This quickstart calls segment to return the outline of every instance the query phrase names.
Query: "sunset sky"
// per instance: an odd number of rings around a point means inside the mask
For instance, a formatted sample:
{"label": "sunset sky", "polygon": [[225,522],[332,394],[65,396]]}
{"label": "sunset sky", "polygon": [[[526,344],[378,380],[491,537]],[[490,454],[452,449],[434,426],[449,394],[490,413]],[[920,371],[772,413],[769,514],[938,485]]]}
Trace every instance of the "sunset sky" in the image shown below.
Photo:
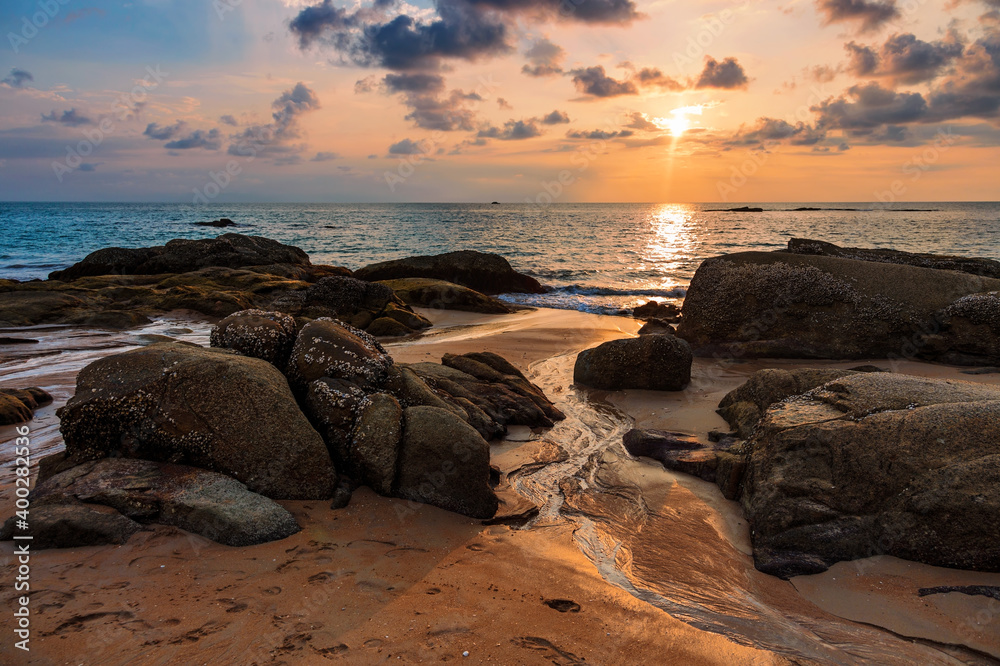
{"label": "sunset sky", "polygon": [[0,9],[0,200],[224,202],[539,201],[755,201],[1000,200],[1000,0],[749,0],[744,2],[661,0],[441,0],[435,2],[262,0],[4,0]]}

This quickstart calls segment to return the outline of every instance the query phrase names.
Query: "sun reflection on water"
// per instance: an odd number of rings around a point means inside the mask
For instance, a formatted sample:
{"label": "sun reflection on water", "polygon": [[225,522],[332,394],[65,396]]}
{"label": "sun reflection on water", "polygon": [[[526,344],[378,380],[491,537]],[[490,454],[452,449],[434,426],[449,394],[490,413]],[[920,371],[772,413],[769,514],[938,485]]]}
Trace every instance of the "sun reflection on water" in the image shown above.
{"label": "sun reflection on water", "polygon": [[[694,206],[686,204],[662,204],[651,210],[648,219],[649,231],[647,243],[641,254],[640,270],[648,270],[660,275],[676,275],[689,262],[695,248],[699,245],[694,218],[696,211]],[[667,279],[650,282],[646,288],[668,290],[679,286],[677,282]]]}

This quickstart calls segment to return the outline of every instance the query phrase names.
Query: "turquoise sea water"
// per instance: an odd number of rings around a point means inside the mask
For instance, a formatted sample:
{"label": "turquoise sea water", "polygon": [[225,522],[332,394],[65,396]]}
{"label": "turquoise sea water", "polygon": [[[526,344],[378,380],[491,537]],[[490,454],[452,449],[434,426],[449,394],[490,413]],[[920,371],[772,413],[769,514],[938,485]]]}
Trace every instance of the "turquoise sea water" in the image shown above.
{"label": "turquoise sea water", "polygon": [[[110,246],[137,247],[162,244],[173,238],[205,238],[230,231],[268,237],[304,248],[315,263],[339,264],[354,269],[381,260],[460,249],[495,252],[507,257],[514,267],[555,288],[549,295],[508,297],[532,304],[610,313],[652,298],[680,299],[700,261],[715,255],[747,249],[773,250],[782,248],[790,237],[808,237],[846,245],[1000,258],[1000,203],[936,203],[886,205],[867,203],[792,203],[748,204],[765,208],[763,213],[712,211],[745,204],[562,204],[543,207],[529,205],[425,204],[226,204],[203,206],[178,204],[0,203],[0,277],[20,279],[42,278],[100,248]],[[224,230],[194,226],[194,222],[229,217],[241,226]],[[823,208],[815,211],[794,211],[801,207]]]}

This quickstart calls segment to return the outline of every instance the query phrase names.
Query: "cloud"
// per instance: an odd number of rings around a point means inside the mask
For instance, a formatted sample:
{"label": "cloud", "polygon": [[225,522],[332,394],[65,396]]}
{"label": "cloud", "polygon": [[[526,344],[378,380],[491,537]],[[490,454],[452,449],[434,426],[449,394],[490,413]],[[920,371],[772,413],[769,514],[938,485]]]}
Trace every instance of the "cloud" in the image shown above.
{"label": "cloud", "polygon": [[505,110],[510,110],[514,108],[505,98],[499,97],[496,100],[496,101],[499,108]]}
{"label": "cloud", "polygon": [[867,32],[876,30],[884,24],[900,16],[895,0],[817,0],[817,7],[827,25],[840,22],[851,22],[860,23],[860,31]]}
{"label": "cloud", "polygon": [[546,125],[567,124],[571,122],[567,113],[557,110],[553,110],[552,112],[540,118],[539,122]]}
{"label": "cloud", "polygon": [[883,87],[875,81],[864,85],[856,85],[848,88],[845,95],[827,100],[810,109],[818,114],[817,127],[824,129],[843,129],[855,136],[863,136],[872,134],[883,125],[898,125],[920,121],[926,117],[928,110],[927,102],[920,93],[898,92]]}
{"label": "cloud", "polygon": [[324,162],[339,159],[340,155],[334,152],[328,152],[325,151],[321,152],[317,152],[313,158],[309,161],[318,162]]}
{"label": "cloud", "polygon": [[753,145],[778,142],[801,146],[812,146],[818,144],[826,138],[826,131],[822,129],[799,122],[792,124],[784,120],[767,117],[760,117],[750,128],[742,127],[729,141],[729,145]]}
{"label": "cloud", "polygon": [[413,93],[439,92],[445,89],[445,81],[443,77],[435,74],[415,73],[405,73],[401,74],[387,74],[382,81],[388,91],[394,93],[400,92]]}
{"label": "cloud", "polygon": [[219,121],[226,125],[233,126],[238,126],[238,122],[233,115],[226,114],[219,117]]}
{"label": "cloud", "polygon": [[517,19],[541,15],[573,22],[626,25],[641,17],[632,0],[531,0],[434,0],[435,17],[417,18],[404,13],[394,15],[395,2],[381,2],[351,10],[334,6],[332,0],[324,0],[319,4],[304,8],[290,21],[289,28],[303,50],[317,43],[331,47],[347,60],[361,66],[379,66],[398,71],[435,68],[448,59],[472,61],[513,51],[510,41]]}
{"label": "cloud", "polygon": [[161,126],[156,123],[151,123],[147,125],[143,135],[156,140],[170,140],[182,132],[186,125],[183,121],[176,121],[173,125]]}
{"label": "cloud", "polygon": [[517,120],[507,120],[502,129],[495,126],[489,126],[479,131],[476,138],[491,138],[503,140],[522,140],[537,137],[542,135],[542,131],[537,125],[537,119]]}
{"label": "cloud", "polygon": [[566,54],[565,49],[543,37],[534,42],[524,54],[530,62],[522,67],[522,72],[527,75],[535,77],[543,77],[557,75],[563,73],[562,64]]}
{"label": "cloud", "polygon": [[97,170],[97,168],[102,163],[82,163],[78,167],[79,171],[86,172],[93,172]]}
{"label": "cloud", "polygon": [[292,144],[300,135],[299,117],[319,109],[321,105],[318,96],[303,83],[299,82],[292,88],[285,91],[272,102],[272,122],[265,124],[257,124],[247,127],[241,132],[231,135],[227,152],[231,155],[247,157],[251,156],[272,158],[283,165],[295,163],[291,157],[305,150],[305,146]]}
{"label": "cloud", "polygon": [[63,111],[61,115],[54,110],[49,114],[42,114],[41,118],[43,122],[55,122],[74,127],[92,123],[92,119],[79,114],[74,107],[68,110]]}
{"label": "cloud", "polygon": [[184,150],[198,148],[203,148],[207,150],[217,150],[221,148],[222,142],[222,138],[219,130],[214,128],[208,131],[202,130],[195,130],[185,137],[176,139],[165,144],[164,147],[169,150]]}
{"label": "cloud", "polygon": [[746,88],[749,81],[743,68],[734,57],[727,57],[721,63],[709,56],[705,60],[705,65],[694,87],[698,89],[710,88],[727,89],[735,89]]}
{"label": "cloud", "polygon": [[895,83],[910,84],[925,82],[936,78],[946,67],[962,56],[964,49],[963,45],[954,34],[942,41],[926,42],[918,39],[912,34],[896,34],[887,39],[880,49],[859,45],[852,41],[844,46],[849,55],[848,71],[859,77],[871,76],[891,78]]}
{"label": "cloud", "polygon": [[664,74],[660,69],[654,68],[643,68],[635,75],[642,87],[655,87],[674,92],[684,90],[685,86],[676,80]]}
{"label": "cloud", "polygon": [[411,94],[405,96],[405,104],[412,110],[404,118],[413,121],[416,126],[425,129],[447,131],[472,131],[475,127],[475,113],[467,107],[467,103],[482,101],[481,97],[475,93],[466,93],[460,90],[453,90],[446,96]]}
{"label": "cloud", "polygon": [[12,88],[19,89],[24,88],[26,82],[33,82],[34,78],[32,74],[25,70],[17,68],[12,68],[9,75],[1,80],[0,83],[6,84]]}
{"label": "cloud", "polygon": [[635,135],[631,130],[605,131],[607,130],[593,130],[591,131],[572,131],[567,133],[567,138],[574,139],[605,140],[616,138],[625,138]]}
{"label": "cloud", "polygon": [[428,151],[421,145],[423,141],[416,142],[408,138],[406,138],[390,146],[388,151],[389,155],[410,155],[423,154]]}
{"label": "cloud", "polygon": [[580,92],[591,96],[604,98],[627,95],[638,95],[638,87],[631,80],[619,81],[607,75],[603,66],[598,66],[574,69],[569,72],[575,85]]}
{"label": "cloud", "polygon": [[661,131],[661,128],[649,120],[646,114],[638,112],[632,112],[628,114],[629,121],[623,125],[630,129],[645,131]]}

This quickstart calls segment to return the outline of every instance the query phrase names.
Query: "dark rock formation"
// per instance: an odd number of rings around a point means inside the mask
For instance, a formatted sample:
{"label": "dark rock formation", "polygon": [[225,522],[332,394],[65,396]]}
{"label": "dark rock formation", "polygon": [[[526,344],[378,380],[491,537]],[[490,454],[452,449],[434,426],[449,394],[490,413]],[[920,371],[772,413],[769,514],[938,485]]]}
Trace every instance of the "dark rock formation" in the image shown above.
{"label": "dark rock formation", "polygon": [[397,472],[397,462],[402,435],[403,411],[398,401],[393,396],[383,393],[376,393],[364,399],[358,410],[358,415],[351,436],[351,445],[350,456],[358,477],[367,485],[380,494],[388,496],[392,494]]}
{"label": "dark rock formation", "polygon": [[836,379],[803,394],[771,405],[751,438],[739,449],[745,469],[730,495],[739,497],[750,525],[757,569],[784,577],[821,571],[835,562],[885,554],[938,566],[1000,572],[1000,463],[995,442],[1000,441],[1000,388],[966,382],[934,380],[887,373],[859,373]]}
{"label": "dark rock formation", "polygon": [[210,343],[212,347],[226,348],[246,356],[262,359],[282,370],[286,367],[298,332],[294,318],[286,314],[257,310],[245,310],[233,314],[223,319],[211,332]]}
{"label": "dark rock formation", "polygon": [[415,406],[404,410],[402,444],[399,451],[395,494],[402,498],[429,504],[475,518],[487,519],[493,517],[498,507],[498,500],[490,485],[489,445],[474,428],[449,411],[433,407]]}
{"label": "dark rock formation", "polygon": [[633,309],[633,318],[648,320],[660,319],[670,323],[676,322],[680,315],[682,309],[671,303],[652,300]]}
{"label": "dark rock formation", "polygon": [[[34,547],[63,547],[122,542],[138,529],[138,524],[156,523],[176,526],[229,546],[247,546],[285,538],[301,529],[290,513],[272,500],[250,491],[241,483],[221,474],[185,466],[123,458],[106,458],[85,463],[56,475],[37,485],[30,497],[32,504],[29,532],[15,531],[11,520],[4,528],[5,534],[32,534]],[[63,519],[38,521],[36,512],[41,509],[64,515]],[[103,507],[110,508],[114,513],[108,514]]]}
{"label": "dark rock formation", "polygon": [[[678,335],[688,341],[695,353],[701,356],[831,358],[902,357],[984,364],[1000,356],[1000,340],[984,324],[976,324],[970,340],[965,338],[959,321],[967,318],[959,300],[976,294],[988,312],[993,301],[984,292],[1000,291],[1000,281],[956,272],[832,257],[774,252],[746,252],[705,260],[696,272],[685,301]],[[955,353],[964,343],[966,351]]]}
{"label": "dark rock formation", "polygon": [[358,278],[373,281],[393,280],[401,278],[430,278],[459,284],[489,295],[504,293],[544,293],[545,289],[535,279],[514,271],[506,259],[498,255],[466,250],[431,256],[417,256],[369,265],[355,272]]}
{"label": "dark rock formation", "polygon": [[720,444],[706,444],[689,435],[658,430],[642,429],[632,429],[623,436],[623,443],[627,451],[632,455],[652,458],[662,463],[667,469],[692,475],[710,482],[716,482],[716,471],[718,464],[717,451],[729,446],[733,442],[727,442]]}
{"label": "dark rock formation", "polygon": [[294,345],[286,373],[291,387],[299,394],[304,394],[311,382],[326,377],[343,380],[364,388],[377,389],[386,381],[388,370],[394,363],[384,349],[371,335],[336,320],[321,318],[308,323],[302,328]]}
{"label": "dark rock formation", "polygon": [[313,499],[330,497],[336,482],[336,473],[325,444],[300,411],[283,375],[264,360],[241,356],[227,350],[198,348],[174,343],[161,343],[94,361],[78,374],[76,395],[59,412],[68,458],[77,464],[109,455],[183,464],[226,474],[245,484],[251,490],[275,499]]}
{"label": "dark rock formation", "polygon": [[1000,279],[1000,261],[990,259],[931,254],[927,253],[913,253],[889,249],[844,248],[824,241],[796,238],[791,238],[788,242],[788,252],[799,254],[831,256],[872,262],[902,264],[926,268],[958,271],[984,277]]}
{"label": "dark rock formation", "polygon": [[662,335],[664,334],[675,335],[677,330],[669,323],[662,319],[656,319],[654,318],[647,321],[638,331],[638,335]]}
{"label": "dark rock formation", "polygon": [[488,314],[507,314],[514,310],[501,301],[466,287],[441,280],[422,278],[400,278],[402,279],[386,280],[380,283],[390,287],[406,304],[435,309],[467,311]]}
{"label": "dark rock formation", "polygon": [[606,390],[639,389],[680,391],[690,382],[692,359],[691,350],[685,341],[671,335],[644,335],[639,337],[608,341],[595,348],[583,351],[578,355],[574,370],[574,382],[594,388]]}
{"label": "dark rock formation", "polygon": [[52,403],[53,398],[45,390],[35,387],[24,389],[0,389],[0,425],[12,425],[32,420],[35,409]]}
{"label": "dark rock formation", "polygon": [[222,228],[237,226],[239,226],[229,218],[222,218],[217,220],[204,222],[195,222],[194,225],[199,226]]}

